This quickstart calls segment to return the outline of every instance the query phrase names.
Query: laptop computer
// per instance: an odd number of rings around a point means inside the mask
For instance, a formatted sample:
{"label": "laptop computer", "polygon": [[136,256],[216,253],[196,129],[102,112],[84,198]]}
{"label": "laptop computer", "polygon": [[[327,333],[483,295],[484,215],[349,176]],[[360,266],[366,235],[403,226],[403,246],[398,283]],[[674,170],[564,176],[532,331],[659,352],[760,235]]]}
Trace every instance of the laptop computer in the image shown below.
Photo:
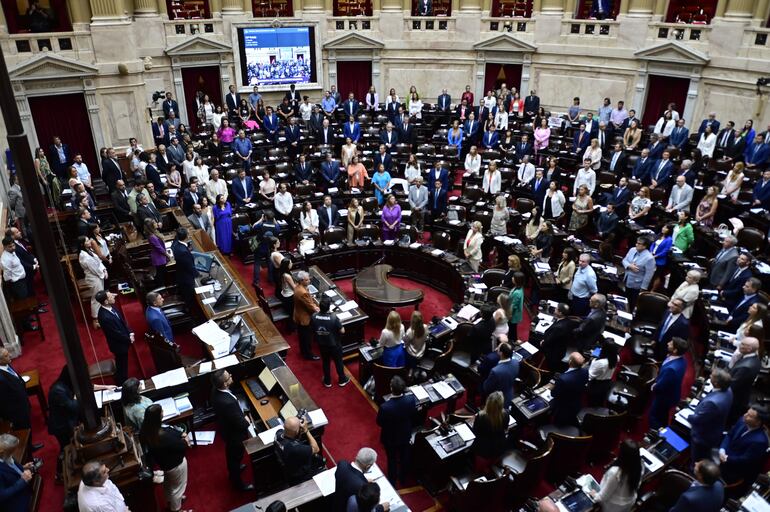
{"label": "laptop computer", "polygon": [[443,439],[439,440],[439,444],[446,453],[450,453],[466,445],[462,438],[459,434],[455,433]]}

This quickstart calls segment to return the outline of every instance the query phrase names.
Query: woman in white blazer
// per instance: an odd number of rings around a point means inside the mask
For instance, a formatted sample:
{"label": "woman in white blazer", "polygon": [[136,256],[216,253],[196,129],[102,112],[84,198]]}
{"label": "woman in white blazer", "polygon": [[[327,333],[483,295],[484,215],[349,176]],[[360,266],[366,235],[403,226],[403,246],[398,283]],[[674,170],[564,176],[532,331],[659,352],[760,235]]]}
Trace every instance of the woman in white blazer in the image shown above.
{"label": "woman in white blazer", "polygon": [[497,170],[497,166],[495,162],[490,162],[488,167],[483,177],[482,186],[483,191],[488,194],[494,195],[500,192],[501,188],[501,174],[499,170]]}
{"label": "woman in white blazer", "polygon": [[465,159],[464,166],[465,172],[469,173],[474,176],[478,176],[480,171],[481,163],[481,155],[477,152],[477,148],[474,144],[470,149],[470,150]]}
{"label": "woman in white blazer", "polygon": [[586,149],[583,156],[583,160],[590,159],[591,161],[591,168],[596,171],[598,171],[601,165],[602,151],[601,147],[599,145],[599,140],[595,138],[591,140],[591,144]]}
{"label": "woman in white blazer", "polygon": [[704,157],[712,158],[715,148],[717,141],[717,135],[712,132],[710,125],[707,125],[704,132],[701,136],[698,143],[697,147],[701,152]]}
{"label": "woman in white blazer", "polygon": [[563,215],[566,202],[566,198],[555,181],[550,181],[549,188],[545,195],[542,207],[542,215],[547,220],[553,220]]}
{"label": "woman in white blazer", "polygon": [[670,111],[667,111],[657,122],[654,128],[653,133],[661,137],[668,138],[672,132],[677,122],[674,120]]}
{"label": "woman in white blazer", "polygon": [[464,244],[464,255],[474,272],[478,272],[480,262],[482,258],[482,250],[481,250],[483,241],[482,226],[481,222],[475,221],[471,224],[471,228],[467,233]]}
{"label": "woman in white blazer", "polygon": [[319,232],[319,220],[317,212],[312,206],[309,201],[304,201],[300,214],[300,223],[303,231],[316,234]]}

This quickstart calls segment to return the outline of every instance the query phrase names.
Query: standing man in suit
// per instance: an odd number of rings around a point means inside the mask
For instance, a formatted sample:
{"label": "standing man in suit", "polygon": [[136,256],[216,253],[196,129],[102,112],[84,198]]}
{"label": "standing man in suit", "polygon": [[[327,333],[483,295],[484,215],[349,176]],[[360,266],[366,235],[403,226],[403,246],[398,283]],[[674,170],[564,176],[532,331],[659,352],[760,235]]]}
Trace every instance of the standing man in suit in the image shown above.
{"label": "standing man in suit", "polygon": [[586,125],[581,122],[579,126],[579,131],[574,135],[573,139],[573,143],[572,152],[579,155],[583,154],[590,143],[591,135],[586,129]]}
{"label": "standing man in suit", "polygon": [[246,204],[251,202],[254,194],[254,188],[252,176],[247,176],[245,169],[241,168],[238,172],[238,178],[233,181],[231,186],[232,194],[235,199],[235,208],[242,207]]}
{"label": "standing man in suit", "polygon": [[327,152],[325,161],[321,164],[322,174],[322,182],[326,190],[337,187],[339,183],[341,175],[340,170],[340,163],[333,159],[332,152]]}
{"label": "standing man in suit", "polygon": [[103,158],[101,162],[102,170],[102,178],[110,191],[113,192],[116,188],[117,181],[124,180],[123,172],[119,166],[114,148],[108,148],[106,158]]}
{"label": "standing man in suit", "polygon": [[623,259],[622,264],[626,270],[624,279],[626,294],[628,300],[630,311],[634,311],[639,293],[644,290],[648,290],[651,281],[656,268],[655,263],[655,258],[649,250],[651,244],[649,238],[643,237],[639,237],[636,242],[635,247],[631,248]]}
{"label": "standing man in suit", "polygon": [[770,168],[768,168],[763,171],[762,179],[758,180],[753,189],[752,196],[752,207],[760,207],[770,211]]}
{"label": "standing man in suit", "polygon": [[585,360],[582,354],[578,352],[572,352],[569,357],[569,367],[567,371],[556,378],[555,384],[551,392],[552,399],[550,405],[553,412],[553,423],[557,426],[578,426],[577,414],[582,406],[582,400],[588,380],[588,370],[583,367]]}
{"label": "standing man in suit", "polygon": [[163,296],[155,292],[149,292],[146,297],[147,308],[145,314],[146,321],[151,330],[163,335],[168,342],[174,342],[173,332],[170,324],[165,314],[162,309],[164,302]]}
{"label": "standing man in suit", "polygon": [[109,348],[115,357],[115,383],[120,387],[128,376],[128,353],[130,345],[134,343],[135,337],[120,312],[114,307],[116,295],[106,290],[100,290],[95,297],[100,306],[97,316],[99,324],[103,331]]}
{"label": "standing man in suit", "polygon": [[50,154],[49,161],[56,175],[64,182],[70,177],[67,174],[67,170],[73,160],[68,145],[63,144],[59,136],[54,136],[49,153]]}
{"label": "standing man in suit", "polygon": [[718,466],[710,460],[701,460],[695,464],[694,473],[696,480],[679,498],[675,505],[670,510],[670,512],[720,512],[724,498],[724,486],[720,479],[720,471]]}
{"label": "standing man in suit", "polygon": [[345,460],[338,461],[337,468],[335,472],[335,489],[332,512],[347,512],[347,503],[350,497],[357,494],[360,488],[368,482],[365,474],[375,465],[377,458],[377,452],[370,447],[364,447],[359,450],[353,463],[350,463]]}
{"label": "standing man in suit", "polygon": [[399,141],[398,133],[393,129],[393,124],[390,122],[388,122],[385,131],[380,133],[380,141],[386,148],[389,153],[392,153]]}
{"label": "standing man in suit", "polygon": [[447,191],[449,187],[449,174],[446,168],[442,166],[440,161],[437,160],[434,164],[434,168],[429,171],[427,178],[428,184],[427,186],[430,192],[434,189],[435,183],[436,181],[440,181],[444,190]]}
{"label": "standing man in suit", "polygon": [[236,89],[236,85],[232,84],[229,87],[229,91],[225,98],[228,111],[232,113],[237,111],[240,104],[240,96]]}
{"label": "standing man in suit", "polygon": [[512,349],[510,344],[506,343],[502,343],[498,346],[496,351],[499,357],[499,361],[495,367],[491,370],[487,379],[483,382],[482,389],[485,397],[496,391],[500,391],[505,398],[504,407],[510,408],[513,400],[513,388],[514,382],[519,372],[519,357],[514,358]]}
{"label": "standing man in suit", "polygon": [[22,465],[12,457],[19,444],[19,439],[8,433],[0,435],[0,506],[4,512],[27,512],[30,508],[30,502],[32,493],[33,461]]}
{"label": "standing man in suit", "polygon": [[650,189],[659,188],[666,188],[668,184],[669,178],[673,169],[673,164],[670,160],[670,154],[667,150],[662,152],[662,158],[654,163],[650,172]]}
{"label": "standing man in suit", "polygon": [[727,126],[720,131],[717,136],[717,144],[716,149],[722,150],[723,154],[727,154],[735,144],[735,123],[732,121],[728,121]]}
{"label": "standing man in suit", "polygon": [[699,127],[698,132],[698,138],[704,133],[707,126],[711,127],[711,132],[715,134],[719,133],[720,126],[720,122],[716,118],[716,112],[710,112],[707,118],[702,120]]}
{"label": "standing man in suit", "polygon": [[226,370],[217,370],[212,376],[213,387],[210,402],[214,409],[220,433],[225,443],[226,463],[230,482],[237,490],[250,491],[254,489],[253,485],[243,482],[240,475],[241,471],[246,466],[240,464],[244,454],[243,441],[249,437],[249,422],[244,415],[237,398],[229,389],[233,382],[232,375]]}
{"label": "standing man in suit", "polygon": [[758,293],[761,288],[761,281],[755,277],[750,277],[745,282],[742,288],[743,295],[735,304],[731,309],[730,314],[727,319],[727,325],[731,332],[737,330],[740,325],[748,319],[750,307],[759,301]]}
{"label": "standing man in suit", "polygon": [[677,337],[685,339],[689,339],[689,321],[682,313],[684,306],[682,299],[676,298],[669,301],[668,306],[668,310],[665,314],[661,324],[656,330],[653,335],[653,339],[655,343],[655,352],[657,360],[663,360],[666,356],[668,352],[668,342]]}
{"label": "standing man in suit", "polygon": [[354,92],[350,92],[348,98],[342,105],[343,110],[346,116],[355,118],[358,114],[360,109],[360,104],[355,98]]}
{"label": "standing man in suit", "polygon": [[311,323],[312,315],[320,310],[308,290],[310,283],[310,277],[308,273],[304,271],[300,271],[297,275],[297,283],[294,292],[294,305],[293,320],[297,326],[298,331],[300,348],[303,358],[313,361],[319,360],[320,357],[312,353],[312,343],[313,333]]}
{"label": "standing man in suit", "polygon": [[187,244],[188,234],[186,228],[181,227],[176,230],[176,235],[171,247],[176,264],[176,279],[180,294],[188,307],[189,311],[192,311],[195,305],[195,279],[198,275],[194,262],[194,258]]}
{"label": "standing man in suit", "polygon": [[753,482],[766,463],[769,442],[765,427],[770,419],[766,408],[755,404],[750,407],[730,430],[721,443],[719,451],[720,468],[723,479],[728,485],[742,480],[746,483]]}
{"label": "standing man in suit", "polygon": [[128,200],[129,196],[129,193],[126,188],[125,182],[122,180],[118,180],[115,185],[115,189],[111,194],[112,204],[113,202],[113,208],[119,221],[122,222],[127,222],[132,220],[130,208]]}
{"label": "standing man in suit", "polygon": [[177,101],[173,99],[172,92],[166,92],[166,98],[162,104],[162,108],[164,112],[165,117],[167,118],[172,114],[179,115],[179,109]]}
{"label": "standing man in suit", "polygon": [[174,135],[170,140],[170,145],[168,146],[166,151],[168,155],[170,162],[176,165],[180,170],[182,167],[182,165],[186,158],[184,149],[179,142],[179,139]]}
{"label": "standing man in suit", "polygon": [[301,136],[301,132],[299,127],[296,123],[296,117],[291,117],[288,124],[285,128],[285,135],[287,147],[287,155],[293,160],[300,151],[300,147],[299,147]]}
{"label": "standing man in suit", "polygon": [[684,211],[689,212],[693,196],[693,188],[687,184],[685,176],[681,175],[676,177],[675,186],[672,188],[666,208],[666,211],[671,212],[677,212]]}
{"label": "standing man in suit", "polygon": [[392,169],[393,161],[391,155],[386,151],[386,147],[384,144],[380,144],[379,148],[379,152],[375,155],[374,162],[374,168],[378,170],[381,163],[384,167],[386,172],[390,173]]}
{"label": "standing man in suit", "polygon": [[615,234],[615,230],[618,228],[619,218],[615,210],[616,208],[614,203],[611,202],[607,204],[605,211],[601,213],[596,219],[595,224],[598,239],[603,240],[610,241],[614,240]]}
{"label": "standing man in suit", "polygon": [[[14,429],[27,429],[31,428],[31,408],[24,381],[21,376],[11,365],[11,356],[9,351],[5,347],[0,347],[0,394],[3,398],[0,401],[0,418],[11,423]],[[31,446],[33,450],[42,448],[43,444],[35,444]]]}
{"label": "standing man in suit", "polygon": [[164,119],[163,117],[158,117],[157,121],[153,121],[151,124],[153,135],[154,142],[156,147],[165,144],[165,139],[166,133]]}
{"label": "standing man in suit", "polygon": [[422,233],[425,221],[425,214],[429,199],[429,194],[427,188],[423,186],[423,179],[421,176],[417,176],[414,181],[414,184],[409,187],[408,199],[412,213],[412,222],[419,233]]}
{"label": "standing man in suit", "polygon": [[483,136],[481,142],[482,147],[486,149],[496,150],[499,145],[499,136],[497,133],[496,128],[493,124],[489,129]]}
{"label": "standing man in suit", "polygon": [[721,290],[720,297],[725,303],[729,309],[732,309],[740,299],[743,293],[743,286],[748,278],[752,276],[750,266],[752,258],[751,255],[745,252],[741,252],[736,258],[732,273],[725,276]]}
{"label": "standing man in suit", "polygon": [[527,121],[533,119],[537,114],[539,110],[540,106],[540,98],[536,94],[536,90],[530,90],[529,95],[525,98],[524,103],[524,111]]}
{"label": "standing man in suit", "polygon": [[162,216],[158,210],[150,201],[148,195],[142,194],[138,196],[137,215],[138,224],[143,227],[146,219],[151,219],[160,225],[162,225]]}
{"label": "standing man in suit", "polygon": [[623,150],[622,143],[616,143],[613,150],[608,157],[608,170],[619,175],[623,175],[626,173],[627,157],[626,153]]}
{"label": "standing man in suit", "polygon": [[449,112],[451,105],[451,100],[452,102],[451,96],[447,93],[447,89],[442,89],[442,94],[438,96],[437,101],[437,109],[442,112]]}
{"label": "standing man in suit", "polygon": [[320,130],[322,126],[323,121],[325,118],[317,105],[313,105],[311,114],[309,119],[306,124],[309,130],[310,136],[315,136]]}
{"label": "standing man in suit", "polygon": [[410,119],[408,115],[404,115],[404,117],[398,128],[398,138],[400,142],[409,145],[410,151],[414,143],[414,129],[410,122]]}
{"label": "standing man in suit", "polygon": [[397,375],[390,380],[391,397],[380,406],[377,416],[377,424],[381,429],[380,440],[385,448],[388,461],[387,475],[391,483],[395,486],[399,482],[404,485],[410,464],[411,445],[410,445],[412,430],[416,423],[417,409],[417,401],[413,394],[405,395],[406,384],[403,378]]}
{"label": "standing man in suit", "polygon": [[549,186],[546,179],[543,176],[543,169],[536,169],[534,178],[529,183],[530,188],[536,205],[542,205]]}
{"label": "standing man in suit", "polygon": [[335,226],[338,218],[338,209],[332,202],[331,196],[325,195],[323,199],[323,204],[318,209],[319,225],[319,229],[321,233],[325,232],[330,226]]}
{"label": "standing man in suit", "polygon": [[432,0],[419,0],[418,9],[418,16],[433,16],[432,4]]}
{"label": "standing man in suit", "polygon": [[689,140],[689,130],[685,126],[685,121],[682,117],[677,121],[676,126],[673,130],[669,138],[669,144],[674,146],[681,150],[684,149]]}
{"label": "standing man in suit", "polygon": [[732,379],[731,386],[733,394],[733,404],[729,418],[731,422],[746,410],[750,399],[753,384],[761,369],[761,363],[758,352],[760,344],[757,338],[748,336],[743,338],[734,353],[728,365],[728,368]]}
{"label": "standing man in suit", "polygon": [[324,118],[322,122],[320,130],[316,133],[316,143],[323,145],[333,145],[335,142],[335,136],[333,128],[330,126],[328,118]]}
{"label": "standing man in suit", "polygon": [[755,136],[754,140],[747,148],[745,153],[746,157],[745,163],[747,169],[764,168],[770,160],[770,144],[764,142],[764,137],[760,134]]}
{"label": "standing man in suit", "polygon": [[433,188],[429,193],[429,205],[432,221],[434,221],[438,218],[446,214],[447,208],[447,192],[440,179],[436,179],[433,183]]}
{"label": "standing man in suit", "polygon": [[625,217],[628,213],[628,205],[632,195],[630,190],[628,187],[628,181],[626,177],[621,177],[617,185],[610,196],[608,203],[615,203],[615,208],[619,216]]}
{"label": "standing man in suit", "polygon": [[361,137],[361,129],[359,123],[355,121],[354,116],[350,115],[348,121],[348,122],[343,125],[343,134],[345,138],[350,138],[353,143],[357,144]]}
{"label": "standing man in suit", "polygon": [[691,459],[693,463],[703,459],[711,459],[713,450],[719,446],[733,401],[733,394],[730,387],[731,381],[730,374],[724,370],[714,367],[711,372],[710,378],[714,388],[710,393],[700,400],[694,411],[688,418],[691,428]]}
{"label": "standing man in suit", "polygon": [[22,233],[17,227],[12,227],[5,231],[6,238],[10,238],[13,242],[15,246],[15,253],[24,269],[27,289],[27,297],[35,296],[34,283],[34,278],[35,274],[39,268],[39,264],[37,259],[34,254],[30,252],[23,239]]}
{"label": "standing man in suit", "polygon": [[208,216],[203,214],[201,203],[193,204],[193,210],[192,214],[186,217],[194,228],[204,230],[212,240],[215,238],[213,231],[211,222]]}
{"label": "standing man in suit", "polygon": [[721,290],[731,278],[735,271],[736,263],[739,253],[737,246],[737,238],[729,234],[722,242],[722,248],[715,258],[711,260],[711,265],[709,271],[709,278],[711,285]]}
{"label": "standing man in suit", "polygon": [[306,185],[313,181],[313,170],[311,164],[307,163],[306,159],[306,155],[300,154],[297,162],[294,167],[294,179],[297,184],[304,184]]}
{"label": "standing man in suit", "polygon": [[689,344],[685,339],[676,337],[667,343],[668,356],[661,366],[655,382],[652,387],[653,402],[649,412],[649,428],[657,429],[669,425],[670,410],[680,401],[682,382],[686,369],[686,361],[683,357],[687,350]]}
{"label": "standing man in suit", "polygon": [[569,306],[565,303],[559,303],[555,309],[554,314],[555,321],[544,333],[540,348],[543,353],[547,363],[548,369],[553,372],[559,372],[563,370],[563,359],[567,350],[567,346],[574,338],[573,334],[574,324],[568,317],[570,313]]}
{"label": "standing man in suit", "polygon": [[189,187],[184,193],[183,198],[183,210],[185,215],[188,216],[193,213],[193,204],[200,204],[200,200],[203,195],[198,191],[198,182],[192,182]]}
{"label": "standing man in suit", "polygon": [[644,148],[641,152],[641,154],[633,168],[632,173],[632,177],[645,185],[650,185],[650,176],[654,162],[652,158],[650,158],[650,149]]}
{"label": "standing man in suit", "polygon": [[300,92],[296,91],[296,85],[291,83],[289,91],[287,91],[284,98],[288,100],[294,112],[295,117],[299,112],[299,105],[301,102]]}
{"label": "standing man in suit", "polygon": [[467,119],[463,125],[463,131],[466,137],[467,141],[469,145],[474,145],[478,139],[478,134],[480,130],[480,124],[476,119],[474,112],[470,112]]}
{"label": "standing man in suit", "polygon": [[574,338],[573,342],[581,351],[592,346],[598,341],[602,339],[606,324],[606,296],[599,293],[594,293],[589,300],[590,311],[577,328],[573,332]]}

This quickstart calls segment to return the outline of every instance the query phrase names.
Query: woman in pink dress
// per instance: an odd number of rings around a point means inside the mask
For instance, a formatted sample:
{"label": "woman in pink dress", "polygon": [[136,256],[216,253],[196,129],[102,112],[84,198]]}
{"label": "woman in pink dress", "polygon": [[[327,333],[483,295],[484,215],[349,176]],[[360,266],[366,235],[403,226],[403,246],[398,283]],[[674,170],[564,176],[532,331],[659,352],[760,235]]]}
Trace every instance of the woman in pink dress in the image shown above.
{"label": "woman in pink dress", "polygon": [[547,119],[542,119],[539,127],[535,129],[534,133],[535,141],[535,152],[536,154],[541,150],[548,148],[551,131],[547,123]]}
{"label": "woman in pink dress", "polygon": [[382,240],[395,240],[397,237],[401,221],[402,213],[400,205],[397,204],[395,196],[391,194],[388,197],[382,211]]}
{"label": "woman in pink dress", "polygon": [[226,119],[222,119],[222,125],[218,131],[217,134],[222,144],[229,146],[231,145],[236,135],[236,131],[229,125],[229,121]]}

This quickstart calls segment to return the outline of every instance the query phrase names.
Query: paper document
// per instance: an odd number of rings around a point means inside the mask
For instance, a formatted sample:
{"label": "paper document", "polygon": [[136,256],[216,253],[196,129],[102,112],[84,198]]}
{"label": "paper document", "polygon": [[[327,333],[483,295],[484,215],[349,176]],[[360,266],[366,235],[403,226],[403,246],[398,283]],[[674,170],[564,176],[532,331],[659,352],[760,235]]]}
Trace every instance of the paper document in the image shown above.
{"label": "paper document", "polygon": [[197,294],[212,293],[214,290],[214,286],[211,284],[207,285],[201,286],[195,288],[196,295]]}
{"label": "paper document", "polygon": [[455,391],[450,385],[443,381],[440,381],[433,384],[434,389],[443,399],[447,399],[455,395]]}
{"label": "paper document", "polygon": [[473,441],[476,437],[469,426],[465,423],[461,423],[453,426],[457,434],[459,434],[463,441],[466,442]]}
{"label": "paper document", "polygon": [[163,420],[169,419],[179,415],[175,400],[171,397],[169,397],[155,402],[155,404],[160,405],[162,409],[163,415]]}
{"label": "paper document", "polygon": [[458,317],[465,320],[469,320],[476,315],[480,313],[480,310],[474,306],[469,304],[465,304],[457,314]]}
{"label": "paper document", "polygon": [[180,414],[193,409],[193,407],[188,397],[185,396],[181,398],[175,399],[175,402],[177,410]]}
{"label": "paper document", "polygon": [[336,291],[333,289],[332,289],[325,291],[323,294],[329,297],[333,297],[336,295]]}
{"label": "paper document", "polygon": [[202,300],[202,303],[206,305],[215,303],[217,299],[217,297],[209,297]]}
{"label": "paper document", "polygon": [[215,431],[195,431],[194,436],[195,442],[196,440],[196,445],[208,445],[213,444],[215,437]]}
{"label": "paper document", "polygon": [[348,311],[344,311],[336,315],[340,321],[344,321],[353,317],[353,315]]}
{"label": "paper document", "polygon": [[185,368],[178,368],[153,376],[151,379],[156,389],[161,389],[167,387],[183,384],[188,382],[188,378],[186,373]]}
{"label": "paper document", "polygon": [[408,388],[413,394],[415,398],[419,402],[430,399],[428,393],[423,387],[419,385],[415,385]]}
{"label": "paper document", "polygon": [[101,390],[94,392],[94,395],[96,403],[98,409],[101,409],[103,404],[103,395]]}
{"label": "paper document", "polygon": [[278,430],[283,429],[283,425],[279,425],[263,432],[260,432],[258,435],[259,438],[264,445],[269,446],[273,444],[275,440],[275,435]]}
{"label": "paper document", "polygon": [[748,512],[770,512],[770,504],[764,499],[755,491],[751,491],[753,492],[742,502],[741,510],[745,510]]}
{"label": "paper document", "polygon": [[435,249],[431,251],[431,254],[435,256],[440,256],[445,252],[440,249]]}
{"label": "paper document", "polygon": [[651,473],[663,467],[663,463],[654,455],[644,448],[640,448],[640,453],[644,465]]}
{"label": "paper document", "polygon": [[417,249],[421,247],[421,245],[419,242],[415,242],[411,244],[408,246],[412,249]]}
{"label": "paper document", "polygon": [[199,374],[202,374],[211,372],[212,368],[212,362],[210,361],[204,361],[206,362],[202,362],[199,366]]}
{"label": "paper document", "polygon": [[325,414],[321,408],[316,410],[308,412],[308,416],[313,427],[318,427],[323,426],[328,424],[328,420]]}
{"label": "paper document", "polygon": [[349,311],[358,308],[358,304],[354,301],[350,300],[340,306],[339,309],[342,311]]}
{"label": "paper document", "polygon": [[231,366],[236,365],[240,362],[235,354],[231,354],[224,357],[217,359],[213,361],[214,368],[219,369],[225,368]]}
{"label": "paper document", "polygon": [[519,346],[528,352],[529,353],[533,355],[538,352],[538,348],[528,342],[524,342]]}
{"label": "paper document", "polygon": [[336,467],[333,467],[313,476],[313,479],[324,497],[332,494],[335,492],[336,484],[335,475],[336,471]]}

